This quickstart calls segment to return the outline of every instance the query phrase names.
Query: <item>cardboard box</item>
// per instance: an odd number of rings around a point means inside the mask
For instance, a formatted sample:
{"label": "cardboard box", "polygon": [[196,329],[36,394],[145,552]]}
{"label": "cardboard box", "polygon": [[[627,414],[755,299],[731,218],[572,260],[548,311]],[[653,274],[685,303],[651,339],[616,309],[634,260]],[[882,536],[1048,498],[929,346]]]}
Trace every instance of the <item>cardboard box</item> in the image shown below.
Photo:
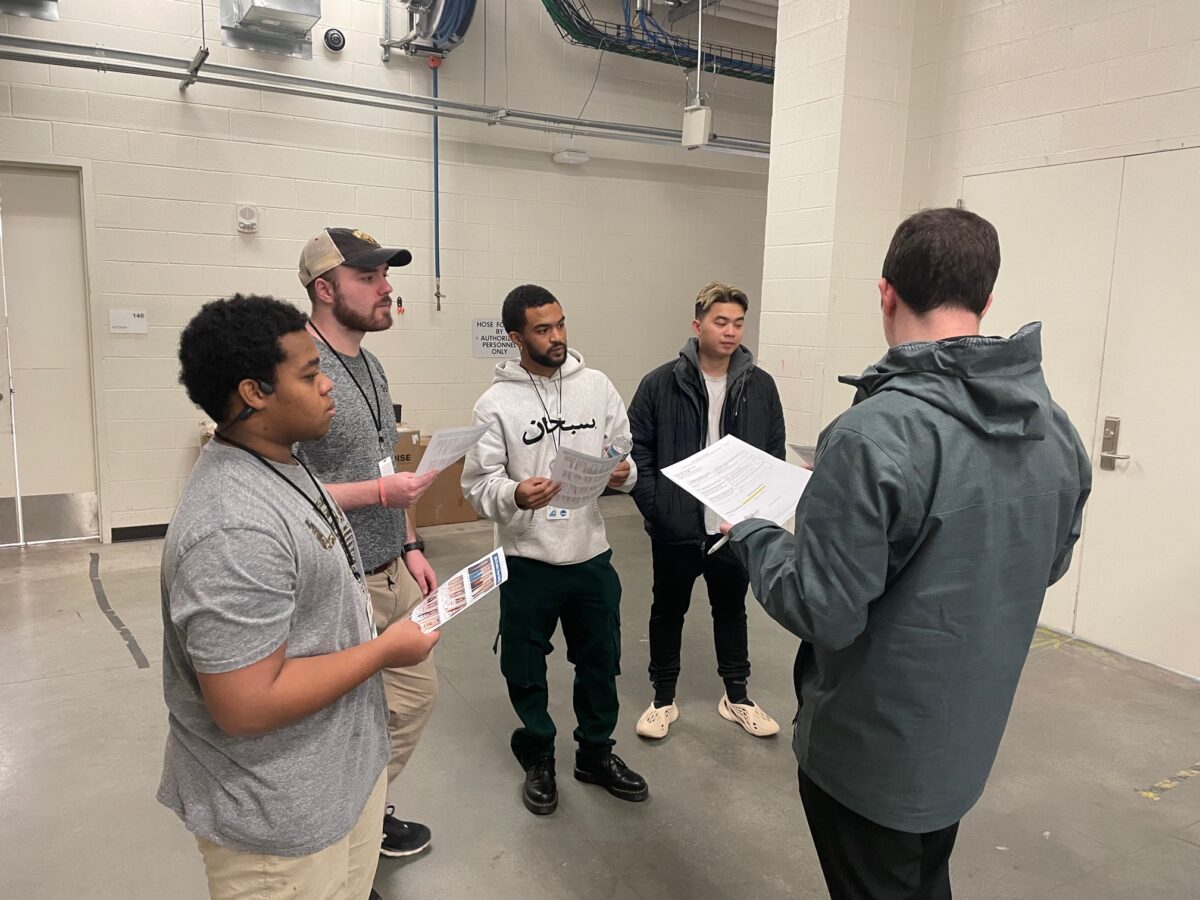
{"label": "cardboard box", "polygon": [[[461,483],[464,461],[460,459],[441,473],[417,504],[415,521],[417,527],[473,522],[477,520],[478,516],[462,494]],[[428,437],[422,439],[420,446],[422,454],[429,441]]]}
{"label": "cardboard box", "polygon": [[[442,472],[415,507],[415,524],[417,528],[438,525],[464,523],[476,521],[478,517],[474,510],[462,495],[461,486],[461,477],[463,469],[463,459]],[[429,440],[427,436],[415,445],[406,441],[398,441],[396,447],[396,471],[413,472],[417,469]]]}
{"label": "cardboard box", "polygon": [[397,472],[406,471],[411,472],[415,470],[420,460],[422,444],[420,430],[404,423],[398,423],[396,427],[397,438],[394,447],[394,463]]}

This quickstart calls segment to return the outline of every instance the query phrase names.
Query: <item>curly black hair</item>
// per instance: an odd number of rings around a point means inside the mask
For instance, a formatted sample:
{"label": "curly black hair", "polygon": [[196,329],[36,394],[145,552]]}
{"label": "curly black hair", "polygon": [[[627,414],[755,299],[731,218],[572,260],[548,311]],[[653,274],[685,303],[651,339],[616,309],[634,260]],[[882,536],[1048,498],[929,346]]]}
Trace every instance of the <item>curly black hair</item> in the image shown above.
{"label": "curly black hair", "polygon": [[512,289],[503,301],[502,310],[502,322],[506,332],[521,332],[526,323],[526,310],[558,302],[552,293],[543,287],[532,284],[525,284]]}
{"label": "curly black hair", "polygon": [[180,380],[192,402],[199,406],[217,423],[223,423],[229,414],[230,399],[241,381],[248,378],[273,383],[277,365],[286,358],[279,341],[282,336],[304,329],[308,317],[293,306],[268,296],[239,295],[206,303],[182,331],[179,344]]}

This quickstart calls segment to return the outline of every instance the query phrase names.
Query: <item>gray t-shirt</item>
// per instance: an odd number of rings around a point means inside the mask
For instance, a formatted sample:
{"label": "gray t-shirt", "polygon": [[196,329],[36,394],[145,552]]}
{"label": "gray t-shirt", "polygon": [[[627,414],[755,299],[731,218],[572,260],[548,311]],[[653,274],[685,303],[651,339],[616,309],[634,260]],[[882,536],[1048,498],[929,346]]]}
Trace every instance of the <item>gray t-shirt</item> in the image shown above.
{"label": "gray t-shirt", "polygon": [[[341,839],[354,826],[388,758],[387,712],[381,675],[375,675],[327,707],[294,724],[256,737],[229,737],[212,719],[201,693],[196,673],[232,672],[265,658],[286,642],[287,658],[323,655],[355,646],[372,638],[368,599],[350,568],[341,542],[325,521],[285,478],[319,502],[317,490],[301,465],[271,465],[281,477],[245,451],[214,440],[205,447],[189,479],[167,533],[160,570],[164,629],[163,680],[169,727],[158,799],[177,813],[192,833],[235,850],[285,856],[311,855]],[[360,567],[354,537],[339,507],[327,500]]]}
{"label": "gray t-shirt", "polygon": [[[394,458],[396,420],[385,373],[377,358],[363,348],[356,357],[340,356],[319,338],[314,339],[320,353],[321,371],[334,382],[334,396],[337,407],[329,432],[322,439],[297,445],[296,453],[322,482],[334,484],[379,479],[379,462],[385,458]],[[374,504],[345,512],[357,537],[365,568],[371,571],[401,555],[406,533],[404,511]]]}

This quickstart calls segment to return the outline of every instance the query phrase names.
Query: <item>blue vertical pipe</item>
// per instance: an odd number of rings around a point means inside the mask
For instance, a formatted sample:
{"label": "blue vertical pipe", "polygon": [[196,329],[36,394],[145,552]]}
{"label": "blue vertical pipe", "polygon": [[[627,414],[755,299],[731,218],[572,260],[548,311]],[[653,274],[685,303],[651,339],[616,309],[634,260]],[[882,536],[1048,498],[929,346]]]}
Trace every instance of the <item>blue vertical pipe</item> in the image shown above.
{"label": "blue vertical pipe", "polygon": [[[440,189],[439,144],[439,124],[440,116],[435,113],[433,117],[433,200],[435,275],[435,290],[436,308],[440,312],[442,295],[440,288],[441,271],[440,252]],[[432,73],[432,93],[435,101],[438,97],[438,68],[442,60],[435,57],[429,60]]]}

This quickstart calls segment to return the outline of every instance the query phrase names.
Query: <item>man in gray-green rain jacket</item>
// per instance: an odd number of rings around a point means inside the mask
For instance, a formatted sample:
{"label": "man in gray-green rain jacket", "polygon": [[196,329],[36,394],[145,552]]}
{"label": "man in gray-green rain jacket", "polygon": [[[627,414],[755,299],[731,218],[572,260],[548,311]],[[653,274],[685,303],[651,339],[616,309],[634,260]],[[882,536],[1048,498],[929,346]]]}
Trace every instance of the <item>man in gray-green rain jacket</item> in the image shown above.
{"label": "man in gray-green rain jacket", "polygon": [[794,536],[764,520],[747,520],[731,528],[732,544],[750,573],[752,590],[772,618],[803,640],[794,671],[800,707],[794,735],[802,802],[832,898],[950,898],[949,860],[959,821],[980,797],[994,761],[1046,592],[1068,570],[1092,476],[1086,451],[1065,413],[1052,400],[1041,369],[1040,322],[1027,325],[1009,339],[978,335],[999,267],[999,241],[991,223],[965,210],[932,208],[902,222],[887,253],[879,286],[888,355],[858,378],[841,379],[858,388],[853,406],[821,433],[812,478],[797,508]]}

